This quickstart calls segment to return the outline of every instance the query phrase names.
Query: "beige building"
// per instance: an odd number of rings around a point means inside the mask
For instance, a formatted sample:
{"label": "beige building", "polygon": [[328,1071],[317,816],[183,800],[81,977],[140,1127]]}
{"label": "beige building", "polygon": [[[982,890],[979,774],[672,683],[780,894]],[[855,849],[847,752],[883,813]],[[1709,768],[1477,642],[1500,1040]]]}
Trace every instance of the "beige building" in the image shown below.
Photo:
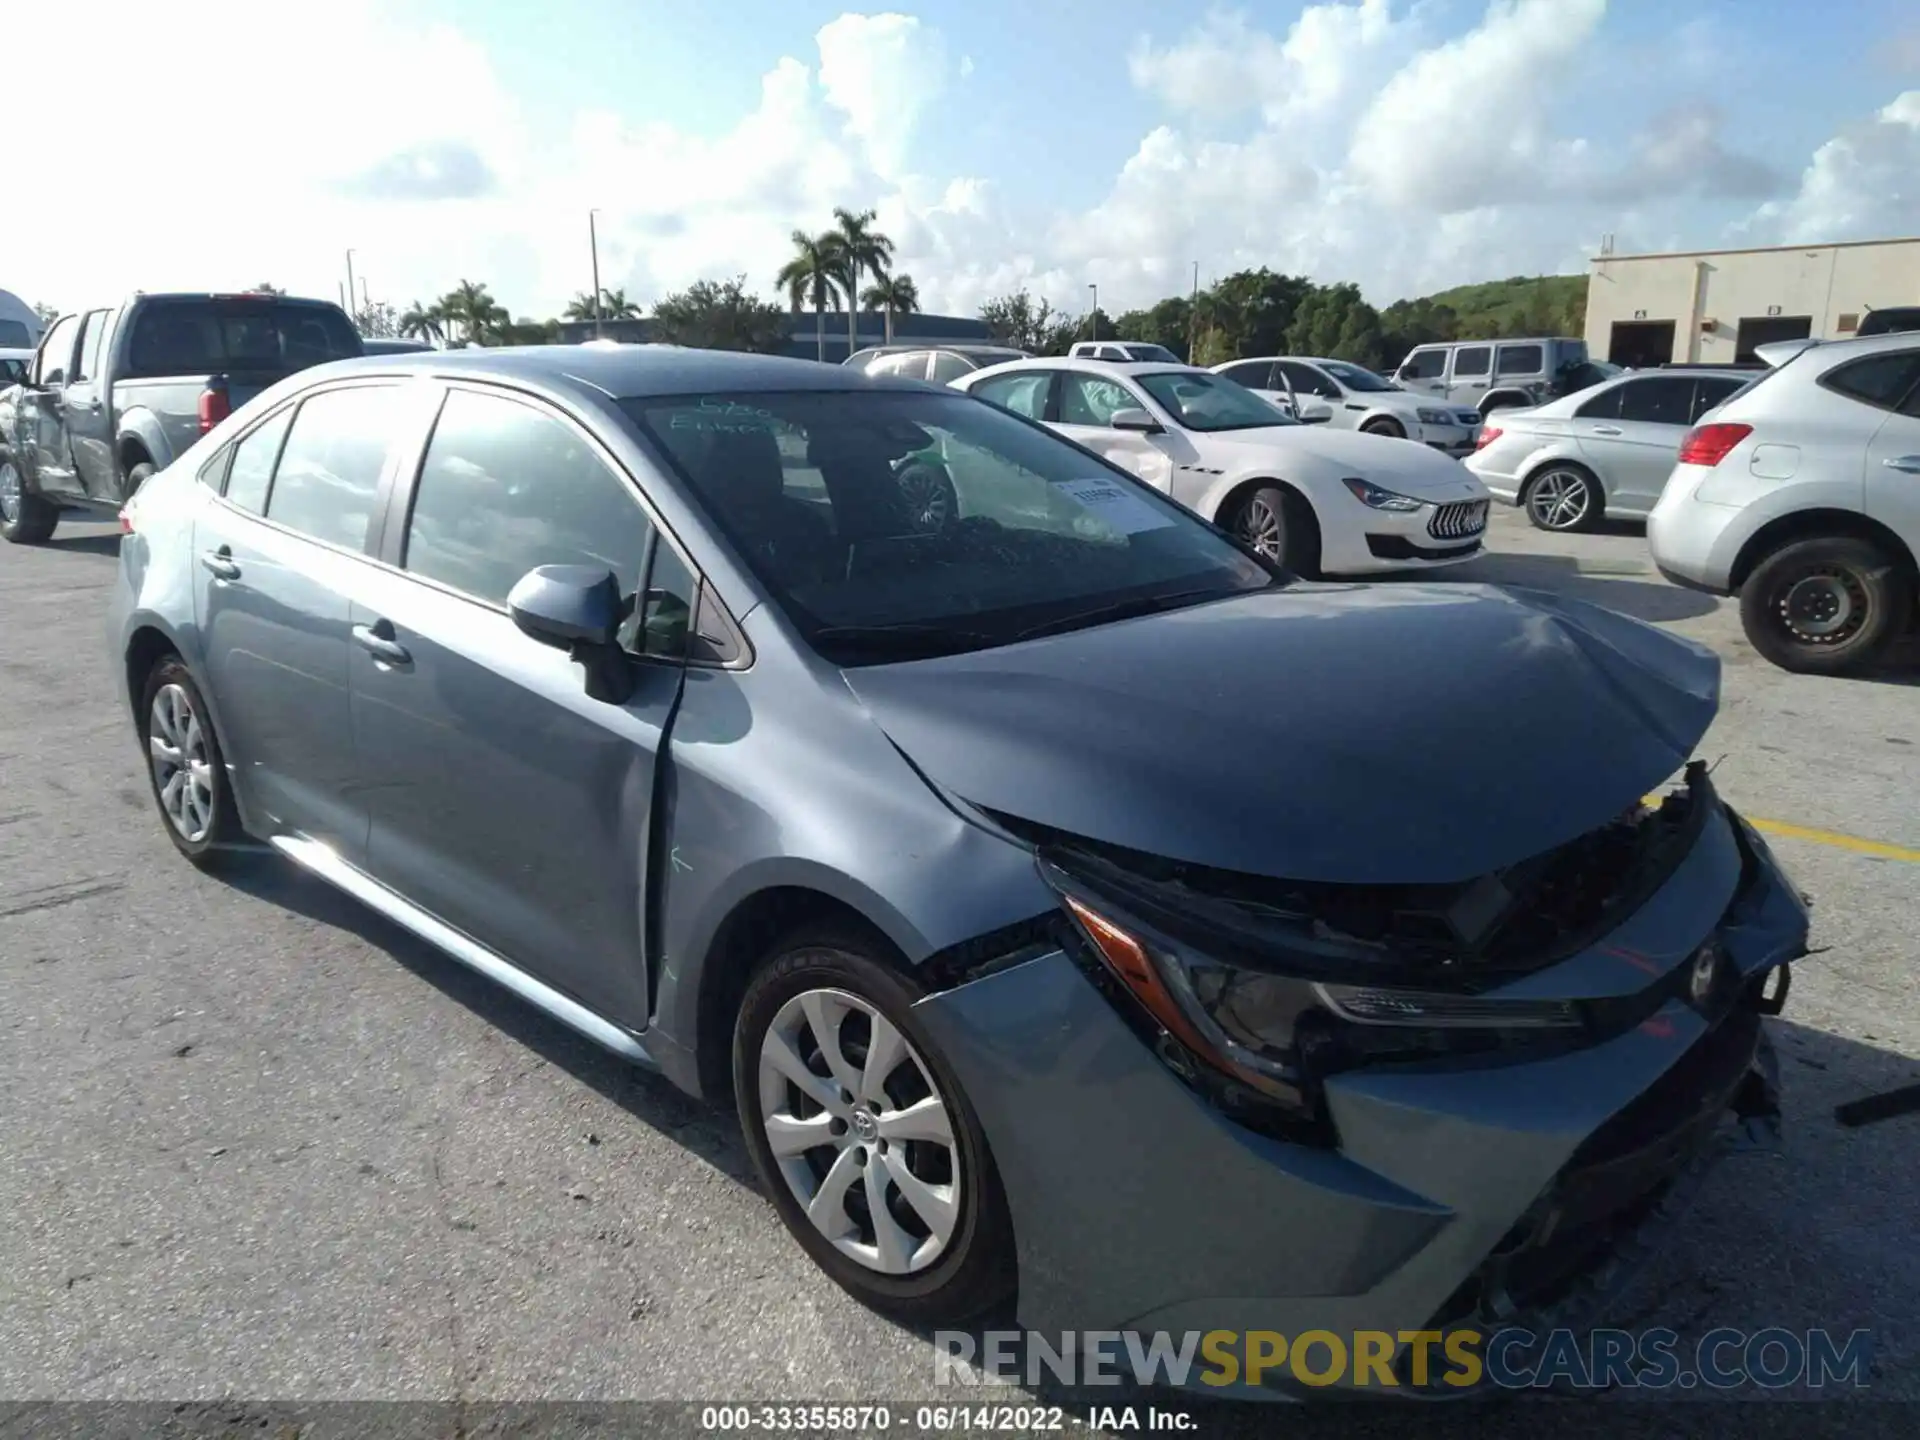
{"label": "beige building", "polygon": [[1633,367],[1675,362],[1730,363],[1752,360],[1753,346],[1775,340],[1801,338],[1836,339],[1853,334],[1867,310],[1920,304],[1920,238],[1821,245],[1635,255],[1604,253],[1592,259],[1584,335],[1591,355]]}

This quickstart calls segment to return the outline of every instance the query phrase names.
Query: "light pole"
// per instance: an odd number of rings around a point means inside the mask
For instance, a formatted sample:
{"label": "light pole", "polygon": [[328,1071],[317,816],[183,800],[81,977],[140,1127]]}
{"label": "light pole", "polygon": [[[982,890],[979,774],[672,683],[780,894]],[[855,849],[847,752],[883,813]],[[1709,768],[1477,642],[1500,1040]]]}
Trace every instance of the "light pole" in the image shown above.
{"label": "light pole", "polygon": [[590,246],[592,267],[594,334],[596,339],[602,336],[602,302],[598,264],[596,216],[600,213],[598,209],[590,209],[589,216]]}
{"label": "light pole", "polygon": [[1187,359],[1189,364],[1196,363],[1198,324],[1197,296],[1198,292],[1199,265],[1196,259],[1193,264],[1192,297],[1190,301],[1189,324],[1189,353]]}
{"label": "light pole", "polygon": [[1089,287],[1092,298],[1092,306],[1089,316],[1089,339],[1098,340],[1098,290],[1097,283],[1090,283]]}
{"label": "light pole", "polygon": [[350,308],[357,293],[353,267],[353,257],[356,252],[353,248],[349,248],[345,251],[347,275],[347,297]]}

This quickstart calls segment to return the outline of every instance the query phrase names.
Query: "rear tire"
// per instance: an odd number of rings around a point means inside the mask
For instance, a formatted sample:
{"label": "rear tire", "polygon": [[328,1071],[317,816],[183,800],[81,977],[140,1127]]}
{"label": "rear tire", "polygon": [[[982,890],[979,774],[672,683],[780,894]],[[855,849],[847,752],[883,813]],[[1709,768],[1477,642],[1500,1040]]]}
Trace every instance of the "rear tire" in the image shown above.
{"label": "rear tire", "polygon": [[[864,1305],[904,1323],[921,1326],[963,1324],[1009,1299],[1017,1283],[1013,1231],[1003,1187],[978,1118],[951,1069],[912,1008],[923,992],[911,978],[875,956],[873,942],[840,926],[807,928],[789,937],[749,984],[735,1023],[732,1061],[737,1107],[745,1141],[767,1194],[788,1229],[822,1270]],[[891,1058],[876,1075],[872,1059],[883,1052]],[[869,1185],[881,1195],[877,1212]]]}
{"label": "rear tire", "polygon": [[1529,477],[1521,493],[1521,502],[1529,520],[1536,528],[1552,533],[1570,533],[1591,531],[1600,523],[1605,511],[1604,495],[1598,479],[1581,465],[1555,461]]}
{"label": "rear tire", "polygon": [[41,544],[51,537],[59,520],[60,508],[42,497],[26,491],[24,479],[12,457],[0,458],[0,537],[14,544]]}
{"label": "rear tire", "polygon": [[125,497],[130,500],[156,472],[156,468],[151,462],[143,462],[133,465],[127,473]]}
{"label": "rear tire", "polygon": [[1317,523],[1306,501],[1291,489],[1270,485],[1257,488],[1240,503],[1228,528],[1264,558],[1305,579],[1320,579],[1320,550]]}
{"label": "rear tire", "polygon": [[139,730],[153,796],[168,836],[180,853],[198,868],[210,868],[245,839],[206,703],[184,662],[170,653],[155,663],[140,691]]}
{"label": "rear tire", "polygon": [[1741,587],[1740,614],[1747,639],[1766,660],[1790,672],[1831,675],[1853,674],[1869,668],[1914,619],[1915,577],[1877,542],[1850,536],[1825,536],[1788,543],[1759,562]]}

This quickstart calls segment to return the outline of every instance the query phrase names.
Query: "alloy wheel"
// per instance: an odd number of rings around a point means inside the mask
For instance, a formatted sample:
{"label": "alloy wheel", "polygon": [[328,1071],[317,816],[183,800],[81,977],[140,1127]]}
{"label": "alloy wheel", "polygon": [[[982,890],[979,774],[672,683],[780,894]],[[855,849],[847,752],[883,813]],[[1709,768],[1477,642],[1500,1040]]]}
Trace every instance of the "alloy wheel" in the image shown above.
{"label": "alloy wheel", "polygon": [[0,517],[7,524],[15,523],[20,517],[22,491],[20,475],[13,461],[4,459],[0,464]]}
{"label": "alloy wheel", "polygon": [[1559,531],[1577,528],[1587,518],[1593,500],[1591,484],[1583,474],[1569,470],[1550,470],[1538,478],[1529,489],[1527,502],[1531,518],[1543,529]]}
{"label": "alloy wheel", "polygon": [[168,684],[156,691],[149,716],[148,743],[151,767],[163,812],[181,838],[195,845],[209,834],[216,816],[212,769],[204,727],[185,688],[177,684]]}
{"label": "alloy wheel", "polygon": [[963,1179],[951,1111],[929,1067],[903,1033],[870,1002],[846,990],[816,987],[794,996],[780,1008],[762,1040],[757,1074],[762,1120],[775,1165],[816,1230],[843,1254],[867,1269],[894,1276],[917,1274],[935,1263],[948,1247],[961,1213]]}
{"label": "alloy wheel", "polygon": [[1285,559],[1285,521],[1264,497],[1255,497],[1245,506],[1240,518],[1240,534],[1262,558],[1278,563]]}
{"label": "alloy wheel", "polygon": [[910,524],[917,533],[938,534],[952,518],[952,495],[940,476],[924,468],[913,468],[903,473],[899,480],[902,497],[906,505]]}
{"label": "alloy wheel", "polygon": [[1826,648],[1846,643],[1867,621],[1871,604],[1857,576],[1840,566],[1823,565],[1812,567],[1777,587],[1774,608],[1783,629],[1798,643]]}

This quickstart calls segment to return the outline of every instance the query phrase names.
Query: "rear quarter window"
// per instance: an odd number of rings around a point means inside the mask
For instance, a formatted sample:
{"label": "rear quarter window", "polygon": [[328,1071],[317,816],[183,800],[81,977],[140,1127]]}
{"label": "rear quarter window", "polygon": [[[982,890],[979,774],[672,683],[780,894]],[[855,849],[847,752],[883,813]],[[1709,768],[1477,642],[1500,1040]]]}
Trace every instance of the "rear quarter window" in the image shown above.
{"label": "rear quarter window", "polygon": [[1829,390],[1868,405],[1887,410],[1896,410],[1920,382],[1920,349],[1874,354],[1843,364],[1821,376],[1818,383]]}

